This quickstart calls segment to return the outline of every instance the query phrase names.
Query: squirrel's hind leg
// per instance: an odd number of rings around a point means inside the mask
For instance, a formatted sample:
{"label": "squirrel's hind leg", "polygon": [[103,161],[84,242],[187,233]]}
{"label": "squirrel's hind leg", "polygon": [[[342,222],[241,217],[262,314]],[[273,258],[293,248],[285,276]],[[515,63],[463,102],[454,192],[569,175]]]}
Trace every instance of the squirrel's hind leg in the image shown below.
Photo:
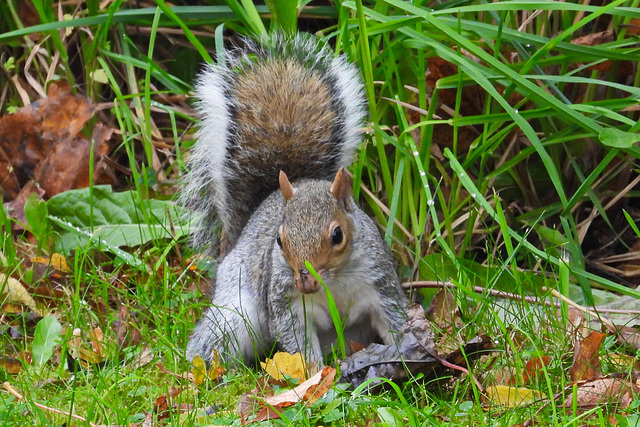
{"label": "squirrel's hind leg", "polygon": [[[196,326],[193,333],[188,342],[186,356],[188,360],[192,361],[194,356],[199,355],[208,363],[212,362],[214,349],[225,362],[233,364],[242,363],[249,365],[253,365],[257,357],[261,357],[267,349],[269,337],[265,333],[265,329],[261,323],[265,316],[255,311],[258,304],[245,292],[238,290],[237,301],[233,302],[227,300],[224,306],[220,304],[219,297],[214,298],[212,306],[208,308]],[[241,294],[246,298],[240,298]]]}

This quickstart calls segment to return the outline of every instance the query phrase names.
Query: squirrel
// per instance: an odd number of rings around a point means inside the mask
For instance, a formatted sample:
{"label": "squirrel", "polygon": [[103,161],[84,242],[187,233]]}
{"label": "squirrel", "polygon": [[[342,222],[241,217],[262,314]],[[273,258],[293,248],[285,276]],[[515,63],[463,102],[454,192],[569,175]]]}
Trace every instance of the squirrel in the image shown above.
{"label": "squirrel", "polygon": [[[393,335],[403,324],[408,303],[395,271],[393,259],[372,219],[357,206],[352,195],[352,182],[344,168],[350,164],[360,140],[365,111],[364,92],[357,68],[342,57],[336,57],[312,35],[302,33],[290,36],[275,32],[255,40],[245,39],[245,46],[226,52],[225,64],[209,64],[196,81],[197,103],[201,124],[197,133],[181,198],[186,207],[199,213],[194,245],[203,245],[213,240],[216,217],[221,221],[227,251],[218,261],[212,304],[197,324],[188,342],[186,356],[190,362],[197,354],[210,363],[215,349],[225,362],[242,362],[248,366],[275,347],[290,353],[302,352],[308,364],[320,365],[337,337],[329,309],[326,289],[330,292],[342,319],[345,338],[366,344],[376,341],[392,345]],[[304,262],[308,261],[323,281],[316,280]]]}

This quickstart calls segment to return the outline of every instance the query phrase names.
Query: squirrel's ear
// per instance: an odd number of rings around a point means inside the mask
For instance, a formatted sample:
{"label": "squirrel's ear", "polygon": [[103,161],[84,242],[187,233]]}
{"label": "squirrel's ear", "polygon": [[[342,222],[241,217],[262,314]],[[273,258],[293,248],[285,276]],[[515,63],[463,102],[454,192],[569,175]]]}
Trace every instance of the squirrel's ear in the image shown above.
{"label": "squirrel's ear", "polygon": [[353,185],[351,180],[345,168],[341,167],[338,171],[332,184],[330,191],[331,193],[343,206],[347,211],[352,211],[351,200]]}
{"label": "squirrel's ear", "polygon": [[285,172],[280,170],[279,179],[279,185],[284,198],[287,203],[294,195],[294,190]]}

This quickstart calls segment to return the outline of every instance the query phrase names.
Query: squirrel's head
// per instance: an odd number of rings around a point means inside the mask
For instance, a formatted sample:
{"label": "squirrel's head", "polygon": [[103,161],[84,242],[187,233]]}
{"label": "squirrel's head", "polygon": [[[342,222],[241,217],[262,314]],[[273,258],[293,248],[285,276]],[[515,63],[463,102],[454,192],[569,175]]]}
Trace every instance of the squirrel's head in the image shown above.
{"label": "squirrel's head", "polygon": [[317,293],[323,286],[306,268],[305,261],[309,261],[317,273],[325,280],[334,272],[347,262],[351,253],[353,234],[353,221],[351,217],[354,207],[352,196],[352,184],[345,170],[341,168],[337,173],[333,182],[321,181],[302,181],[294,188],[284,172],[280,172],[279,183],[285,202],[285,210],[282,225],[278,229],[277,241],[288,264],[294,273],[295,289],[304,294]]}

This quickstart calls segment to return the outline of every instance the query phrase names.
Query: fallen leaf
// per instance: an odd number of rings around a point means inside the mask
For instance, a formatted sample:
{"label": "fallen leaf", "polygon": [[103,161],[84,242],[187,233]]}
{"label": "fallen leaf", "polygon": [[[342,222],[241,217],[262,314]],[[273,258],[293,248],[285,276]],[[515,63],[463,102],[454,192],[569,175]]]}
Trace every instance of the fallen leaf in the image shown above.
{"label": "fallen leaf", "polygon": [[[106,168],[101,159],[110,150],[107,141],[111,137],[112,130],[100,124],[95,125],[91,140],[80,134],[86,122],[93,116],[94,108],[86,97],[72,94],[68,84],[58,81],[49,86],[46,97],[22,108],[15,113],[6,115],[0,119],[0,180],[5,199],[11,200],[17,196],[22,188],[32,180],[37,181],[43,190],[45,199],[69,189],[88,186],[91,181],[88,173],[92,168],[94,172],[93,183],[115,183],[111,168]],[[89,168],[89,160],[92,150],[96,164]]]}
{"label": "fallen leaf", "polygon": [[627,34],[638,35],[640,35],[640,18],[632,18],[627,26],[626,25],[627,30]]}
{"label": "fallen leaf", "polygon": [[333,384],[336,372],[335,368],[328,366],[324,369],[294,388],[285,392],[265,398],[265,403],[274,407],[283,408],[290,406],[302,401],[306,402],[309,405],[311,405],[326,393]]}
{"label": "fallen leaf", "polygon": [[573,381],[577,381],[586,380],[600,375],[600,363],[598,354],[600,346],[606,335],[596,331],[593,331],[585,338],[580,342],[576,342],[572,367],[570,369],[570,376]]}
{"label": "fallen leaf", "polygon": [[50,258],[44,257],[37,257],[30,260],[34,263],[39,263],[55,269],[61,272],[68,273],[71,271],[66,261],[66,258],[61,254],[57,253],[53,253]]}
{"label": "fallen leaf", "polygon": [[640,390],[636,384],[626,376],[621,378],[610,376],[609,377],[597,378],[580,383],[577,388],[574,394],[570,392],[563,403],[564,407],[573,407],[574,401],[577,407],[584,409],[591,408],[601,404],[612,404],[616,405],[621,409],[627,408],[631,403]]}
{"label": "fallen leaf", "polygon": [[529,404],[546,397],[546,395],[538,391],[526,388],[514,387],[499,385],[491,386],[486,388],[485,392],[488,398],[493,403],[505,407],[514,407]]}
{"label": "fallen leaf", "polygon": [[606,43],[612,42],[615,38],[615,34],[613,30],[608,30],[589,34],[571,40],[571,44],[589,46],[596,46],[601,44]]}
{"label": "fallen leaf", "polygon": [[[438,117],[447,118],[454,116],[457,103],[457,88],[441,88],[438,82],[443,78],[457,75],[459,71],[458,66],[439,57],[435,56],[428,59],[428,71],[426,81],[429,88],[438,89],[438,96],[437,100],[439,104],[435,112]],[[482,88],[476,84],[462,86],[458,114],[463,117],[483,114],[486,94]],[[435,124],[432,138],[434,143],[443,150],[445,146],[453,149],[454,133],[454,127],[449,124]],[[458,126],[456,130],[457,138],[457,150],[466,151],[471,144],[480,134],[480,127],[473,125]],[[419,115],[415,114],[411,116],[411,124],[419,122]]]}
{"label": "fallen leaf", "polygon": [[196,355],[191,362],[192,363],[191,372],[193,375],[194,380],[194,384],[197,386],[203,383],[206,377],[207,372],[206,364],[200,355]]}
{"label": "fallen leaf", "polygon": [[147,365],[153,361],[155,357],[155,355],[149,347],[145,346],[142,350],[139,355],[134,358],[129,364],[129,367],[134,370],[142,367]]}
{"label": "fallen leaf", "polygon": [[290,354],[286,352],[276,352],[273,357],[273,359],[266,359],[266,361],[261,363],[263,370],[276,380],[281,381],[288,377],[304,381],[306,377],[306,364],[304,358],[301,353]]}
{"label": "fallen leaf", "polygon": [[12,357],[0,355],[0,367],[7,373],[12,375],[16,375],[20,373],[23,367],[22,363],[19,359]]}
{"label": "fallen leaf", "polygon": [[17,280],[0,272],[0,287],[2,302],[3,305],[8,304],[20,304],[28,307],[35,315],[41,315],[41,314],[37,307],[34,299],[24,286]]}
{"label": "fallen leaf", "polygon": [[95,328],[89,332],[89,337],[91,348],[82,337],[82,331],[79,327],[72,331],[73,338],[68,341],[67,363],[70,371],[74,372],[81,369],[89,368],[90,366],[97,367],[102,367],[106,362],[106,357],[103,351],[103,334],[101,328]]}
{"label": "fallen leaf", "polygon": [[157,415],[157,419],[162,420],[168,418],[171,414],[172,410],[180,409],[173,402],[174,398],[178,396],[182,390],[176,387],[172,387],[168,389],[168,393],[157,398],[154,407],[154,411]]}
{"label": "fallen leaf", "polygon": [[[235,408],[236,412],[243,420],[243,424],[252,415],[251,422],[256,422],[261,420],[256,419],[257,415],[263,410],[263,403],[258,399],[273,395],[273,390],[268,380],[264,377],[259,377],[257,380],[257,385],[251,390],[243,394],[238,401]],[[278,415],[275,417],[279,417],[279,413]]]}
{"label": "fallen leaf", "polygon": [[116,334],[116,339],[119,347],[124,348],[138,344],[142,338],[142,336],[136,322],[136,316],[131,314],[129,308],[123,303],[118,310],[118,318],[114,323],[114,327]]}
{"label": "fallen leaf", "polygon": [[353,387],[357,387],[365,382],[369,382],[372,389],[383,384],[382,377],[397,382],[401,382],[412,376],[420,374],[424,375],[425,380],[448,377],[459,374],[467,369],[467,362],[472,363],[479,357],[492,347],[491,340],[485,336],[476,337],[460,348],[444,356],[438,355],[429,322],[425,316],[424,311],[420,305],[414,304],[408,309],[408,318],[397,335],[397,345],[370,344],[366,349],[348,356],[341,364],[341,380],[350,383]]}
{"label": "fallen leaf", "polygon": [[193,374],[190,372],[185,372],[182,374],[178,374],[168,370],[163,366],[162,362],[157,362],[155,366],[162,372],[180,379],[185,379],[193,383],[195,380]]}
{"label": "fallen leaf", "polygon": [[619,327],[616,332],[616,337],[618,342],[623,345],[628,346],[636,350],[640,350],[640,329],[633,327],[624,326],[626,327]]}
{"label": "fallen leaf", "polygon": [[[531,359],[526,363],[525,368],[523,372],[522,379],[523,384],[526,384],[530,382],[532,378],[536,378],[541,372],[543,367],[549,365],[549,356],[542,356]],[[518,382],[514,375],[508,382],[509,385],[514,385]]]}

